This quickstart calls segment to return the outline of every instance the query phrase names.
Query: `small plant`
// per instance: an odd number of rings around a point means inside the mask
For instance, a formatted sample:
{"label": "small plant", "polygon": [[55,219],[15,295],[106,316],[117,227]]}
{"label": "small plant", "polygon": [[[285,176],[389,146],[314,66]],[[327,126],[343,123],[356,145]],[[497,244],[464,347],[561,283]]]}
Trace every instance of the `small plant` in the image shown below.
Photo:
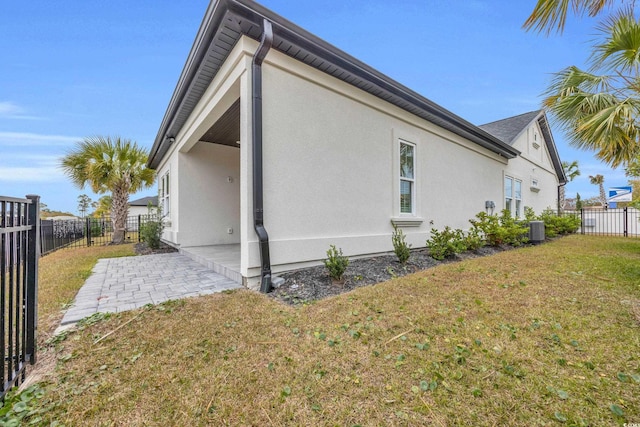
{"label": "small plant", "polygon": [[16,426],[29,424],[34,425],[42,419],[40,415],[47,411],[42,407],[41,402],[45,395],[45,389],[39,384],[34,384],[24,389],[13,388],[6,396],[3,402],[0,403],[0,425],[5,426]]}
{"label": "small plant", "polygon": [[149,214],[145,223],[140,225],[140,237],[141,241],[146,243],[151,249],[158,249],[160,246],[162,236],[164,228],[164,224],[160,207],[158,207],[157,214],[153,214],[151,205],[149,208]]}
{"label": "small plant", "polygon": [[504,243],[513,246],[519,246],[529,241],[528,237],[529,227],[528,222],[519,221],[511,216],[511,212],[506,209],[502,211],[500,219],[500,226],[502,227],[504,235]]}
{"label": "small plant", "polygon": [[526,222],[529,222],[534,221],[538,219],[534,211],[531,207],[526,206],[524,209],[524,217]]}
{"label": "small plant", "polygon": [[336,281],[340,281],[349,264],[349,260],[348,257],[344,256],[341,248],[338,250],[334,245],[330,245],[330,248],[326,251],[327,259],[324,260],[324,266],[328,269],[330,277]]}
{"label": "small plant", "polygon": [[90,218],[89,221],[89,231],[90,237],[99,237],[104,236],[104,230],[105,228],[103,224],[104,223],[104,219],[98,218]]}
{"label": "small plant", "polygon": [[431,257],[437,260],[441,260],[467,250],[464,233],[461,229],[452,229],[447,225],[444,230],[440,231],[436,229],[431,229],[431,238],[427,240],[426,245],[429,248]]}
{"label": "small plant", "polygon": [[504,243],[504,231],[501,227],[497,215],[490,215],[484,212],[481,212],[476,215],[476,219],[469,220],[472,225],[471,231],[476,233],[483,238],[487,245],[492,246],[497,246]]}
{"label": "small plant", "polygon": [[411,245],[408,245],[405,240],[405,236],[402,230],[400,230],[394,223],[393,225],[394,231],[392,235],[392,241],[395,253],[398,259],[401,264],[405,264],[408,260],[410,256],[410,251]]}
{"label": "small plant", "polygon": [[485,245],[485,243],[480,232],[477,228],[471,228],[463,240],[467,250],[474,250],[474,251],[479,249]]}

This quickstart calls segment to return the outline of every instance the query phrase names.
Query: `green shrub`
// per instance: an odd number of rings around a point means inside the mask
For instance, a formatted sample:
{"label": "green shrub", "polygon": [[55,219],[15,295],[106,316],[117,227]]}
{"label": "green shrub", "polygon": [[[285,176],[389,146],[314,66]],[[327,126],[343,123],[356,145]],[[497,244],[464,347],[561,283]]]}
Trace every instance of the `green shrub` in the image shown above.
{"label": "green shrub", "polygon": [[499,218],[495,215],[490,215],[484,212],[480,212],[476,215],[476,219],[469,220],[472,225],[471,231],[482,237],[487,245],[492,246],[497,246],[504,243],[505,234],[500,224]]}
{"label": "green shrub", "polygon": [[405,240],[405,236],[402,230],[400,230],[394,223],[393,225],[394,231],[392,235],[392,241],[395,253],[398,259],[401,264],[405,264],[408,260],[410,256],[410,251],[411,245],[408,245]]}
{"label": "green shrub", "polygon": [[489,215],[485,212],[481,212],[476,215],[476,219],[469,220],[472,225],[471,232],[481,236],[488,245],[495,246],[506,244],[514,246],[518,246],[528,241],[528,230],[529,232],[528,222],[522,222],[512,218],[509,210],[503,210],[500,216],[494,215]]}
{"label": "green shrub", "polygon": [[349,263],[349,258],[343,255],[342,249],[336,249],[335,245],[330,245],[330,249],[326,251],[327,257],[324,261],[324,266],[328,269],[330,277],[335,280],[341,280],[343,275],[347,268]]}
{"label": "green shrub", "polygon": [[483,239],[480,231],[476,228],[472,227],[467,234],[464,239],[465,245],[468,250],[475,250],[479,249],[485,245],[484,239]]}
{"label": "green shrub", "polygon": [[140,225],[140,231],[139,229],[140,237],[141,241],[146,243],[149,247],[153,249],[157,249],[160,247],[161,239],[164,228],[163,219],[159,216],[153,219],[148,219],[147,221]]}
{"label": "green shrub", "polygon": [[559,235],[564,235],[574,233],[579,229],[581,223],[579,215],[570,215],[558,216],[555,212],[550,209],[546,209],[538,218],[545,223],[545,233],[546,237],[555,237]]}
{"label": "green shrub", "polygon": [[538,218],[535,214],[534,210],[530,207],[525,207],[524,210],[524,216],[525,220],[527,223],[533,221],[538,220]]}
{"label": "green shrub", "polygon": [[440,231],[436,229],[431,229],[431,238],[427,240],[426,245],[429,249],[431,257],[437,260],[442,260],[446,258],[465,251],[467,248],[463,231],[459,229],[452,229],[447,225],[444,230]]}
{"label": "green shrub", "polygon": [[504,231],[504,243],[513,246],[519,246],[529,241],[528,235],[529,233],[529,228],[528,221],[519,221],[513,218],[509,210],[503,210],[500,219],[500,225]]}
{"label": "green shrub", "polygon": [[90,218],[89,220],[90,232],[90,236],[93,237],[99,237],[104,235],[104,229],[103,224],[104,220],[100,218]]}

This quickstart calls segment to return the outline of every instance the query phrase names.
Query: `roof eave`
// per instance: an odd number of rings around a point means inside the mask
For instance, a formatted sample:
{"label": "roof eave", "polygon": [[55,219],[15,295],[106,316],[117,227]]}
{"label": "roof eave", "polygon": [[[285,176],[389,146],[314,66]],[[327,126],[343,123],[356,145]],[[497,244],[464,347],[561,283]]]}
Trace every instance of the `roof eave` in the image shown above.
{"label": "roof eave", "polygon": [[536,119],[543,133],[544,138],[557,176],[558,176],[559,184],[562,185],[566,184],[568,180],[564,171],[555,142],[553,138],[547,118],[543,109],[540,115]]}
{"label": "roof eave", "polygon": [[[251,0],[219,0],[209,5],[173,94],[150,153],[148,166],[156,169],[170,145],[169,137],[174,137],[173,123],[193,87],[192,83],[216,35],[218,29],[227,14],[233,14],[237,18],[252,21],[254,26],[261,27],[264,18],[272,23],[274,36],[288,42],[329,62],[333,66],[348,73],[348,77],[340,78],[345,81],[355,78],[371,85],[371,92],[383,93],[384,97],[377,95],[383,99],[418,116],[465,138],[487,149],[508,159],[518,156],[520,152],[497,138],[374,69],[323,40]],[[253,38],[255,35],[241,33]]]}

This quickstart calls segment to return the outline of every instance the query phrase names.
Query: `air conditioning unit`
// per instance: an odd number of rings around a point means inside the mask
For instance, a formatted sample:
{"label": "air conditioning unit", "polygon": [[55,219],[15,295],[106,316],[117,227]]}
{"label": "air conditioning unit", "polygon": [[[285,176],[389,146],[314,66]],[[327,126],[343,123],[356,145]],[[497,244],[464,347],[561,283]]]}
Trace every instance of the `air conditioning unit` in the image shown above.
{"label": "air conditioning unit", "polygon": [[545,229],[543,221],[531,221],[529,224],[529,238],[530,242],[534,244],[538,244],[544,242],[545,238]]}

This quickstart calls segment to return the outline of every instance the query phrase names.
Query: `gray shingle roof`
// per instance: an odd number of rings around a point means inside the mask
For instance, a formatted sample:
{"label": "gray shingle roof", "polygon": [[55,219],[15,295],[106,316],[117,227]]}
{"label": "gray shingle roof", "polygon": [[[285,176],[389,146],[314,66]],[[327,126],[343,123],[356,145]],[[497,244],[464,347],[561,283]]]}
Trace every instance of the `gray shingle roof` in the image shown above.
{"label": "gray shingle roof", "polygon": [[140,206],[147,207],[150,201],[152,206],[157,207],[158,205],[158,196],[149,196],[138,199],[129,202],[129,206]]}
{"label": "gray shingle roof", "polygon": [[541,110],[537,110],[485,124],[478,126],[482,129],[496,137],[507,144],[512,145],[517,137],[523,131],[541,114]]}

